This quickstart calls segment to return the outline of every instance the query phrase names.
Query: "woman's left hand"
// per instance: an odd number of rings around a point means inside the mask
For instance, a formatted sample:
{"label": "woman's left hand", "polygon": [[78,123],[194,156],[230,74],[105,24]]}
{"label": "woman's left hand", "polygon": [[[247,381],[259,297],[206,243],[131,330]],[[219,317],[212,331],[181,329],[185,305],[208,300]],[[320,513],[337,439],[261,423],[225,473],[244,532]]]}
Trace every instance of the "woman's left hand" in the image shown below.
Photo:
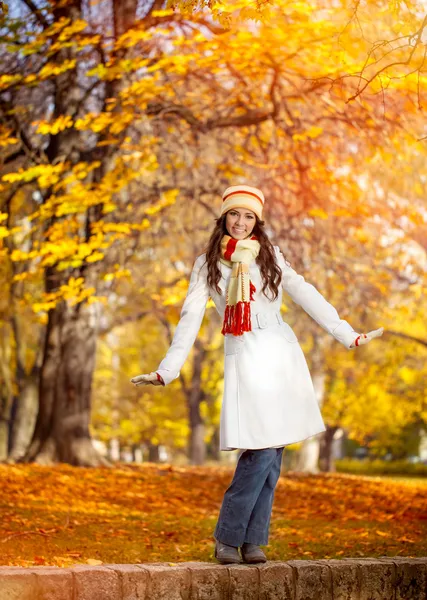
{"label": "woman's left hand", "polygon": [[366,334],[362,334],[358,335],[354,342],[350,345],[350,349],[351,348],[365,344],[369,342],[374,338],[382,336],[384,329],[385,328],[381,327],[380,328],[372,331]]}
{"label": "woman's left hand", "polygon": [[165,385],[163,380],[160,375],[157,374],[157,372],[152,372],[148,374],[144,374],[134,377],[130,381],[136,386],[143,385],[147,385],[151,384],[156,386],[161,385]]}

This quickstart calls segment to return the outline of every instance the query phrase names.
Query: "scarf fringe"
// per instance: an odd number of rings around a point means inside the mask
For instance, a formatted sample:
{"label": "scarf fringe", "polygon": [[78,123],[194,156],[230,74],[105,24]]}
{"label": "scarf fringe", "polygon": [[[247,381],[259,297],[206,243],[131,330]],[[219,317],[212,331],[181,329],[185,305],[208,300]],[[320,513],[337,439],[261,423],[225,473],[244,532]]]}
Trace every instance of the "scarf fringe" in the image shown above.
{"label": "scarf fringe", "polygon": [[256,288],[252,282],[251,280],[250,285],[250,301],[253,301],[254,299],[254,294],[256,290]]}
{"label": "scarf fringe", "polygon": [[[236,304],[231,306],[227,304],[225,309],[223,327],[221,331],[222,334],[230,333],[234,335],[242,335],[244,332],[252,330],[251,323],[251,315],[250,302],[244,302],[240,301]],[[254,284],[250,281],[250,301],[254,301],[254,294],[256,290]]]}

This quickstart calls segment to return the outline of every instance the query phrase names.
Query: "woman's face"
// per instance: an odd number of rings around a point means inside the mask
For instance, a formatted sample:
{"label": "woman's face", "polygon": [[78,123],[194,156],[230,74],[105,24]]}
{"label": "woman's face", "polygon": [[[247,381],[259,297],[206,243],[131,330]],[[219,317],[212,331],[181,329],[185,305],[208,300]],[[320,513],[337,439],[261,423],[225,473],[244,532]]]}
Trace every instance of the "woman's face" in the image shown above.
{"label": "woman's face", "polygon": [[255,213],[246,209],[234,208],[226,212],[226,228],[230,236],[236,239],[241,240],[246,238],[251,235],[253,229],[256,223],[256,218]]}

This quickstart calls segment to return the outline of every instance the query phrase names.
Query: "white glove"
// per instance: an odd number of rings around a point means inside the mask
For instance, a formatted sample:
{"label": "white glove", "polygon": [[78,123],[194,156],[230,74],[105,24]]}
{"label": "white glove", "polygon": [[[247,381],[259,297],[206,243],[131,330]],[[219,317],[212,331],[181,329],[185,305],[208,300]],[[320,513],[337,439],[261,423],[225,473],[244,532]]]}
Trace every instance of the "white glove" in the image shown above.
{"label": "white glove", "polygon": [[353,348],[357,346],[360,346],[369,342],[374,338],[382,336],[384,329],[383,327],[378,328],[380,329],[374,330],[366,334],[362,334],[358,335],[356,339],[354,341],[350,346],[350,348]]}
{"label": "white glove", "polygon": [[153,385],[165,385],[162,379],[159,375],[160,381],[156,372],[152,372],[148,374],[142,374],[133,378],[130,380],[135,386],[152,384]]}

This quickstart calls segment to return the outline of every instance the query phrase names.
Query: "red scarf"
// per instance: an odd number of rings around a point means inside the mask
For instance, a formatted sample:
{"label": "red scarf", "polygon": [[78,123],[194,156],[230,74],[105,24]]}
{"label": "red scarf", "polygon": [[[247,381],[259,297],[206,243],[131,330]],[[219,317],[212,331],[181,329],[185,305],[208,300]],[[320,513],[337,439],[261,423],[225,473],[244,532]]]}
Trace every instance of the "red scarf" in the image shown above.
{"label": "red scarf", "polygon": [[221,254],[220,261],[228,266],[232,267],[232,271],[226,295],[226,306],[224,316],[223,326],[221,332],[223,335],[230,333],[237,336],[252,330],[251,321],[251,317],[250,302],[254,300],[253,293],[257,290],[250,280],[249,271],[249,265],[258,255],[260,247],[258,239],[255,235],[242,240],[238,240],[227,235],[224,235],[221,241]]}

